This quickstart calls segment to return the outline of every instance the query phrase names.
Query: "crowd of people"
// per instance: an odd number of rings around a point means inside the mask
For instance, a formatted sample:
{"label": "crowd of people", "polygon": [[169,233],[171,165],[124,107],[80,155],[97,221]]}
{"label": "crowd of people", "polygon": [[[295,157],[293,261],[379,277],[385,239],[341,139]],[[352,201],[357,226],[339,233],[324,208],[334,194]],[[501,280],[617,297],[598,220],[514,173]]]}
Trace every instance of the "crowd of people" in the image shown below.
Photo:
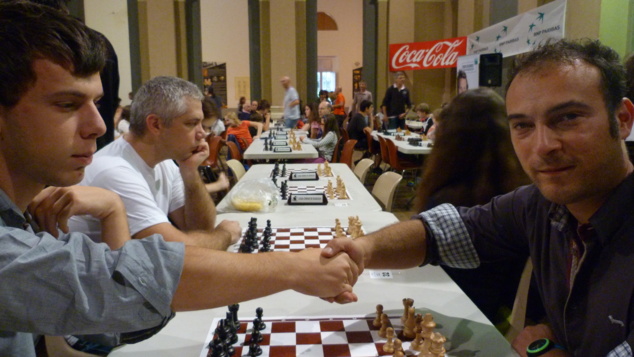
{"label": "crowd of people", "polygon": [[[139,341],[155,334],[179,311],[205,309],[257,298],[289,289],[344,304],[358,300],[352,289],[363,269],[402,269],[428,264],[441,264],[483,310],[494,309],[509,296],[500,288],[516,277],[514,268],[531,259],[535,284],[544,309],[543,321],[525,328],[512,344],[521,356],[533,355],[528,346],[545,356],[631,356],[634,343],[634,281],[626,271],[633,259],[634,169],[624,145],[634,126],[634,58],[622,65],[616,52],[594,40],[556,40],[515,58],[503,99],[490,89],[471,89],[459,94],[432,119],[428,105],[415,107],[426,133],[436,126],[434,148],[424,164],[418,202],[420,215],[356,239],[335,238],[323,250],[309,249],[297,253],[233,254],[224,250],[240,236],[241,229],[236,221],[216,222],[215,208],[197,171],[210,151],[205,138],[222,130],[218,103],[206,98],[196,85],[176,77],[155,77],[139,88],[126,116],[129,130],[97,152],[97,140],[107,129],[95,105],[103,93],[100,71],[106,66],[107,48],[103,38],[64,12],[25,1],[0,2],[0,150],[0,277],[5,284],[0,291],[0,356],[36,356],[36,347],[61,341],[86,352],[103,355],[117,345]],[[344,125],[361,138],[360,132],[376,127],[371,96],[355,98],[350,123],[340,122],[341,91],[332,103],[325,100],[302,107],[289,78],[283,77],[285,125],[297,126],[302,108],[311,132],[304,140],[320,147],[324,160],[331,155],[330,146]],[[397,73],[381,105],[381,126],[400,127],[412,106],[402,73]],[[270,121],[269,105],[260,101],[248,119],[240,120],[239,113],[229,112],[223,118],[227,133],[255,129],[257,137]],[[254,109],[244,100],[240,112]],[[257,113],[263,121],[250,120]]]}

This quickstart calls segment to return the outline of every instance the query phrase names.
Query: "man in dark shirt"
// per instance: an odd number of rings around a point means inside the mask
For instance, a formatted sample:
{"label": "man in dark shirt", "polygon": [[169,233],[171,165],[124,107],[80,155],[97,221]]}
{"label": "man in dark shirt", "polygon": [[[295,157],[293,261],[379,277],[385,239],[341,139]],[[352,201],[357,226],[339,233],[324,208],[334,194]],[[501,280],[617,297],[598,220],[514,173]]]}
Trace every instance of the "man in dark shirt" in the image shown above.
{"label": "man in dark shirt", "polygon": [[374,107],[372,102],[364,99],[361,103],[359,109],[361,110],[353,116],[348,125],[348,131],[350,139],[355,139],[357,142],[354,147],[358,149],[363,149],[367,148],[367,138],[365,133],[366,129],[372,131],[372,119]]}
{"label": "man in dark shirt", "polygon": [[394,84],[387,89],[381,107],[384,116],[384,120],[387,120],[388,124],[388,129],[394,129],[399,128],[404,129],[405,125],[405,116],[408,109],[412,106],[409,94],[409,90],[405,87],[405,76],[403,72],[396,72],[394,75]]}
{"label": "man in dark shirt", "polygon": [[[504,257],[513,257],[521,264],[530,256],[539,294],[545,306],[547,324],[526,327],[513,342],[514,349],[523,356],[631,356],[634,343],[634,281],[628,273],[634,263],[634,228],[631,223],[634,219],[634,168],[626,153],[624,140],[631,132],[634,120],[634,104],[626,97],[625,72],[615,51],[591,40],[576,42],[561,40],[543,46],[530,53],[517,57],[508,82],[506,101],[512,141],[519,160],[534,184],[495,198],[486,205],[460,209],[446,204],[420,214],[417,219],[397,224],[353,241],[334,239],[324,251],[325,256],[345,249],[358,263],[370,268],[407,268],[429,263],[461,268],[475,268],[482,261],[492,261]],[[527,353],[528,345],[536,350],[544,347],[544,353]]]}

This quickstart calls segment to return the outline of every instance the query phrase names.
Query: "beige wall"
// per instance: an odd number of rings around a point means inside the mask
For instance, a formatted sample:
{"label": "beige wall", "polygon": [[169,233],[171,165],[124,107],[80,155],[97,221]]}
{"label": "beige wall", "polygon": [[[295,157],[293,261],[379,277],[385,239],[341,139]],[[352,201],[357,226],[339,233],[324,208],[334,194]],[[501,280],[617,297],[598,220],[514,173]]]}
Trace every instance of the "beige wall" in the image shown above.
{"label": "beige wall", "polygon": [[175,14],[175,6],[173,0],[152,0],[147,2],[145,24],[140,23],[140,26],[146,25],[147,31],[147,72],[142,78],[144,82],[154,77],[163,75],[174,76],[178,76],[176,41]]}
{"label": "beige wall", "polygon": [[270,22],[271,44],[270,42],[271,56],[270,89],[271,97],[267,98],[271,103],[272,106],[282,106],[285,92],[280,83],[279,79],[284,76],[289,76],[294,84],[297,77],[296,53],[295,12],[295,0],[274,0],[269,2],[270,6],[270,14],[274,15]]}
{"label": "beige wall", "polygon": [[[327,14],[335,20],[338,26],[338,31],[318,31],[318,56],[329,56],[336,57],[337,69],[336,67],[338,85],[342,86],[342,92],[346,99],[346,106],[349,107],[352,102],[352,95],[353,91],[352,82],[352,73],[353,69],[363,66],[363,48],[362,19],[363,6],[361,1],[318,0],[318,10]],[[316,92],[307,98],[310,100],[316,99]]]}
{"label": "beige wall", "polygon": [[[236,79],[249,78],[250,74],[249,59],[248,8],[247,0],[201,0],[201,23],[202,61],[207,62],[227,63],[227,107],[236,109],[240,93],[237,92],[235,83]],[[247,91],[250,85],[247,81]],[[251,99],[249,93],[247,99]]]}
{"label": "beige wall", "polygon": [[127,4],[126,0],[111,0],[107,1],[99,0],[84,0],[86,23],[92,28],[104,34],[109,40],[113,46],[117,55],[120,80],[119,96],[122,100],[121,104],[125,105],[129,104],[128,93],[132,90],[131,79],[130,52],[127,8]]}
{"label": "beige wall", "polygon": [[568,0],[567,3],[566,16],[565,37],[571,39],[583,38],[586,37],[595,39],[599,39],[599,34],[601,7],[601,0]]}

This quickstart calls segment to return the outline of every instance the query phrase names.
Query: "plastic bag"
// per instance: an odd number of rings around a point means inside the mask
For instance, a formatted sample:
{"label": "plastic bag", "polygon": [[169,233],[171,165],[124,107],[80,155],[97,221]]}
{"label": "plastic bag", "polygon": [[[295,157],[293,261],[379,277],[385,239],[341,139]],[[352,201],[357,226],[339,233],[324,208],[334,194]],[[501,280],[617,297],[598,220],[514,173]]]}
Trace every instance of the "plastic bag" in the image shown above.
{"label": "plastic bag", "polygon": [[268,212],[274,209],[277,204],[278,189],[269,178],[265,179],[249,180],[242,180],[237,183],[231,191],[229,199],[232,205],[236,210],[251,212]]}

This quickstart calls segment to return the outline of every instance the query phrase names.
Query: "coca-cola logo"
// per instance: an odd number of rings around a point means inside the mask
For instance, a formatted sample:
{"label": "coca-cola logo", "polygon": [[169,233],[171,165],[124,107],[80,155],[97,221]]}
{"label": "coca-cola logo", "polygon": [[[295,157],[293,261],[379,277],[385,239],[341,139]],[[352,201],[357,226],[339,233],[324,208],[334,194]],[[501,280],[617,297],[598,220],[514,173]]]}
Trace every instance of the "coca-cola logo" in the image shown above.
{"label": "coca-cola logo", "polygon": [[[458,39],[443,40],[430,43],[422,43],[402,44],[395,52],[392,48],[391,70],[411,70],[429,68],[436,68],[451,67],[455,66],[458,56],[466,54],[466,38],[456,38]],[[431,47],[423,46],[427,44],[431,45]]]}

